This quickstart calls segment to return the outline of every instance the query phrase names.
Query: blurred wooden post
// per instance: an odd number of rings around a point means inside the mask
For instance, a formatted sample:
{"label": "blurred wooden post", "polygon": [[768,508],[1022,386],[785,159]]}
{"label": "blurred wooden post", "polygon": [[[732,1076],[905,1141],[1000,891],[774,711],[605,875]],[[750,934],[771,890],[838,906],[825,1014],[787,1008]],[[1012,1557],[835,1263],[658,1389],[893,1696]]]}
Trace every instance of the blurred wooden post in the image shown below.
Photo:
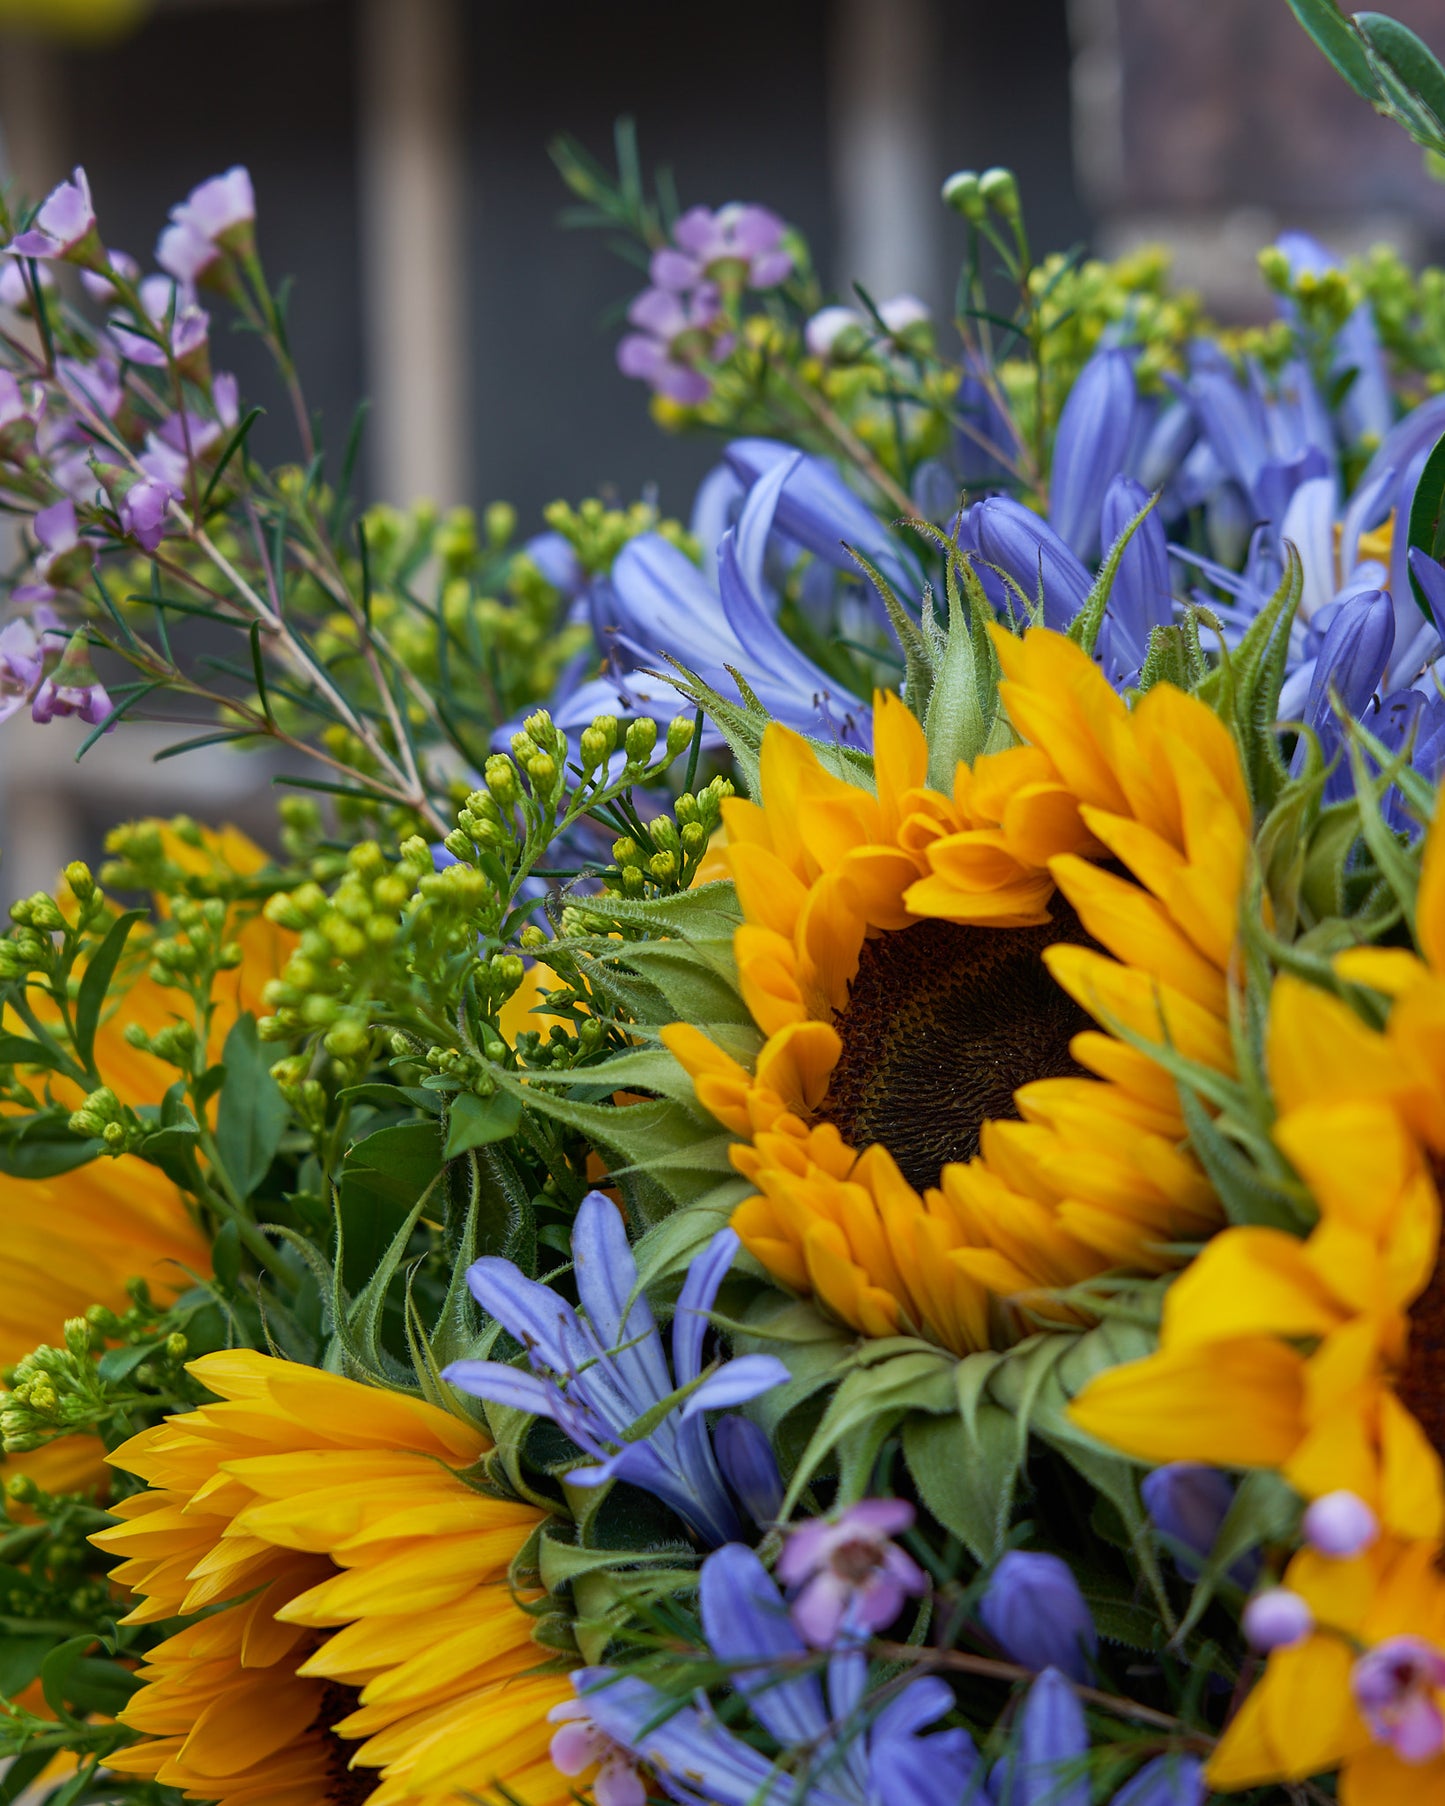
{"label": "blurred wooden post", "polygon": [[462,118],[463,11],[457,0],[363,0],[360,8],[359,155],[367,374],[372,410],[366,434],[372,490],[399,505],[423,496],[445,505],[471,499],[465,306],[466,220]]}
{"label": "blurred wooden post", "polygon": [[934,0],[837,0],[834,11],[830,79],[830,151],[839,224],[837,266],[840,284],[859,280],[877,303],[908,291],[936,306],[951,299],[940,292],[941,181],[948,172],[939,168],[929,129],[937,57]]}

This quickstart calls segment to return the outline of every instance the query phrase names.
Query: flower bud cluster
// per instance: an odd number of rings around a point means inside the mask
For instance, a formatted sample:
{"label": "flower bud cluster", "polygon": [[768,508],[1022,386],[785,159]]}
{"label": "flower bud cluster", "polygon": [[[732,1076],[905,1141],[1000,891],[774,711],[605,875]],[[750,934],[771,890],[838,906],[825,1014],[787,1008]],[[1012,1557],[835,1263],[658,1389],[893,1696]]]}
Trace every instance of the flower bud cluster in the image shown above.
{"label": "flower bud cluster", "polygon": [[[23,1358],[6,1376],[7,1388],[0,1396],[0,1437],[7,1455],[37,1449],[57,1436],[102,1427],[140,1393],[174,1394],[189,1349],[185,1334],[168,1328],[140,1282],[133,1281],[130,1288],[135,1304],[122,1315],[100,1305],[65,1322],[61,1347],[41,1346]],[[115,1383],[104,1378],[97,1360],[111,1341],[147,1346],[146,1356]]]}
{"label": "flower bud cluster", "polygon": [[[423,842],[408,843],[400,858],[389,860],[375,841],[363,841],[349,850],[339,879],[330,895],[314,880],[273,896],[263,909],[268,920],[297,934],[300,941],[278,977],[266,986],[262,999],[269,1013],[258,1025],[262,1038],[281,1040],[318,1034],[327,1053],[345,1066],[364,1066],[372,1048],[372,1031],[367,1002],[385,984],[422,876],[431,872],[432,859]],[[277,1081],[299,1087],[306,1079],[288,1069]]]}
{"label": "flower bud cluster", "polygon": [[184,896],[174,901],[172,918],[176,932],[155,938],[150,949],[151,957],[150,978],[163,987],[184,990],[197,997],[208,996],[213,980],[220,972],[233,970],[243,962],[242,946],[228,936],[228,905],[222,898],[213,897],[200,901]]}
{"label": "flower bud cluster", "polygon": [[653,531],[695,557],[697,549],[686,529],[676,520],[660,518],[654,505],[638,500],[624,509],[610,508],[599,499],[589,498],[574,507],[563,500],[554,502],[543,511],[547,524],[571,546],[583,571],[594,574],[609,572],[619,553],[634,539]]}
{"label": "flower bud cluster", "polygon": [[[709,842],[721,821],[721,804],[734,788],[727,778],[717,777],[695,794],[686,791],[677,799],[672,813],[660,815],[646,825],[643,839],[634,834],[619,837],[611,847],[617,869],[603,878],[608,887],[630,897],[671,893],[689,887],[705,854]],[[681,717],[671,725],[690,729],[692,723]]]}

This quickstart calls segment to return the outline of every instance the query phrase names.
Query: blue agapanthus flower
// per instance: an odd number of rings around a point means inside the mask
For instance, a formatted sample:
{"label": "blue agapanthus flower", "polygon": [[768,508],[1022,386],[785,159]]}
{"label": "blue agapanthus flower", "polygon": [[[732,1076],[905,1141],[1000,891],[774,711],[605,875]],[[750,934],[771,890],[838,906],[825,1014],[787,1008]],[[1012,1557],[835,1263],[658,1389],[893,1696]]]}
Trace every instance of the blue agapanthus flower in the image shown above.
{"label": "blue agapanthus flower", "polygon": [[[713,1548],[741,1534],[742,1525],[709,1437],[705,1412],[745,1403],[791,1378],[787,1367],[773,1356],[747,1355],[704,1370],[703,1355],[709,1313],[740,1243],[732,1230],[719,1231],[690,1269],[673,1318],[671,1369],[652,1311],[637,1289],[637,1267],[619,1210],[604,1194],[593,1190],[580,1205],[572,1234],[573,1262],[581,1315],[551,1288],[528,1278],[510,1260],[487,1256],[468,1268],[467,1281],[480,1306],[524,1347],[531,1371],[494,1361],[460,1360],[446,1367],[443,1377],[465,1393],[554,1421],[593,1463],[569,1470],[569,1483],[596,1486],[614,1479],[629,1481],[659,1497]],[[671,1403],[647,1434],[635,1434],[640,1419]]]}
{"label": "blue agapanthus flower", "polygon": [[[965,1729],[933,1729],[956,1705],[952,1690],[939,1676],[925,1676],[870,1692],[867,1659],[857,1646],[841,1647],[827,1661],[826,1680],[817,1673],[777,1586],[753,1550],[735,1544],[714,1552],[702,1566],[699,1607],[708,1650],[729,1669],[729,1682],[779,1751],[772,1758],[716,1718],[705,1698],[685,1705],[638,1677],[605,1667],[578,1670],[571,1678],[579,1700],[561,1713],[573,1728],[583,1712],[593,1736],[589,1754],[616,1773],[626,1759],[647,1765],[668,1797],[687,1806],[1089,1806],[1087,1726],[1075,1690],[1057,1669],[1047,1669],[1031,1684],[1008,1755],[989,1767]],[[1193,1757],[1166,1754],[1145,1765],[1114,1797],[1114,1806],[1204,1806],[1203,1766]]]}

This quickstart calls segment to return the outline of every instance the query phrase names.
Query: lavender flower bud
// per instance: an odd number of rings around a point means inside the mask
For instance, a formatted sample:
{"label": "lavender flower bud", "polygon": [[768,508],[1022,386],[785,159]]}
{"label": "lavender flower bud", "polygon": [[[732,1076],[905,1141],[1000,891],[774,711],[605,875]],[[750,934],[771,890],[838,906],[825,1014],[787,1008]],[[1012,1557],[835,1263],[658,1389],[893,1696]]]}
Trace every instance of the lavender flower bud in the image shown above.
{"label": "lavender flower bud", "polygon": [[1053,1666],[1077,1681],[1084,1682],[1097,1647],[1097,1635],[1089,1609],[1070,1569],[1058,1556],[1037,1552],[1011,1551],[998,1563],[978,1610],[983,1627],[1010,1659],[1037,1672]]}
{"label": "lavender flower bud", "polygon": [[1296,1644],[1308,1636],[1314,1628],[1313,1612],[1301,1595],[1282,1587],[1274,1587],[1255,1595],[1246,1606],[1241,1622],[1246,1638],[1257,1651],[1266,1652]]}
{"label": "lavender flower bud", "polygon": [[1379,1536],[1380,1528],[1376,1515],[1366,1502],[1350,1491],[1341,1490],[1324,1495],[1313,1501],[1304,1514],[1303,1531],[1305,1539],[1318,1553],[1339,1559],[1353,1558],[1371,1547]]}

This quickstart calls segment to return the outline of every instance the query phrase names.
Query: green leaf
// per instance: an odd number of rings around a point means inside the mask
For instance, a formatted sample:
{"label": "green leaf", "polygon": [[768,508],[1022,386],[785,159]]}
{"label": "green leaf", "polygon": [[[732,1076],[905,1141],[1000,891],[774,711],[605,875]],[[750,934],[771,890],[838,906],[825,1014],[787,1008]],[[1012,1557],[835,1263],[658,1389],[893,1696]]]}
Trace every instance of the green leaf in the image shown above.
{"label": "green leaf", "polygon": [[893,1338],[903,1351],[869,1366],[856,1366],[844,1375],[791,1480],[781,1515],[786,1518],[796,1506],[799,1497],[831,1451],[838,1450],[844,1464],[846,1484],[840,1485],[840,1503],[850,1503],[867,1483],[873,1458],[895,1426],[913,1411],[944,1414],[953,1408],[952,1357],[907,1338]]}
{"label": "green leaf", "polygon": [[1367,55],[1356,32],[1333,0],[1287,0],[1295,17],[1335,69],[1360,96],[1374,103],[1378,97],[1378,87]]}
{"label": "green leaf", "polygon": [[1377,87],[1390,111],[1418,143],[1435,150],[1445,149],[1445,71],[1421,38],[1399,21],[1377,12],[1362,12],[1353,16]]}
{"label": "green leaf", "polygon": [[0,1065],[34,1066],[51,1070],[62,1070],[62,1058],[42,1044],[25,1036],[9,1033],[0,1033]]}
{"label": "green leaf", "polygon": [[39,1112],[31,1115],[0,1118],[0,1174],[19,1179],[35,1180],[56,1177],[77,1169],[105,1152],[105,1144],[99,1137],[82,1137],[68,1128],[68,1112],[62,1109]]}
{"label": "green leaf", "polygon": [[28,1635],[0,1636],[0,1695],[13,1700],[37,1678],[53,1643],[51,1635]]}
{"label": "green leaf", "polygon": [[122,914],[112,925],[98,949],[91,955],[80,983],[75,1014],[75,1046],[83,1065],[91,1068],[95,1039],[104,1002],[131,930],[146,917],[146,911],[137,909]]}
{"label": "green leaf", "polygon": [[467,1091],[454,1097],[448,1116],[448,1132],[443,1154],[444,1160],[451,1160],[472,1149],[507,1139],[516,1132],[522,1113],[522,1100],[513,1093],[499,1090],[486,1100]]}
{"label": "green leaf", "polygon": [[225,1077],[220,1094],[215,1140],[221,1163],[240,1197],[248,1199],[267,1176],[290,1118],[289,1107],[269,1071],[269,1062],[260,1043],[254,1017],[249,1012],[239,1016],[226,1037],[222,1054]]}
{"label": "green leaf", "polygon": [[[1431,560],[1440,561],[1445,552],[1445,434],[1433,447],[1420,475],[1410,509],[1408,536],[1408,547],[1422,551]],[[1411,591],[1417,604],[1427,619],[1433,621],[1433,612],[1413,569],[1409,574]]]}
{"label": "green leaf", "polygon": [[983,1403],[967,1419],[960,1413],[942,1417],[915,1417],[903,1426],[902,1443],[904,1458],[927,1508],[943,1527],[959,1537],[976,1561],[987,1563],[1004,1552],[1019,1468],[1016,1425],[1010,1413],[995,1404]]}
{"label": "green leaf", "polygon": [[382,1189],[409,1205],[426,1190],[442,1164],[442,1145],[438,1125],[434,1122],[410,1122],[379,1130],[353,1145],[346,1157],[347,1168],[364,1168],[391,1183]]}
{"label": "green leaf", "polygon": [[100,1358],[97,1369],[100,1379],[109,1385],[124,1379],[147,1359],[161,1351],[163,1344],[141,1343],[107,1350]]}

